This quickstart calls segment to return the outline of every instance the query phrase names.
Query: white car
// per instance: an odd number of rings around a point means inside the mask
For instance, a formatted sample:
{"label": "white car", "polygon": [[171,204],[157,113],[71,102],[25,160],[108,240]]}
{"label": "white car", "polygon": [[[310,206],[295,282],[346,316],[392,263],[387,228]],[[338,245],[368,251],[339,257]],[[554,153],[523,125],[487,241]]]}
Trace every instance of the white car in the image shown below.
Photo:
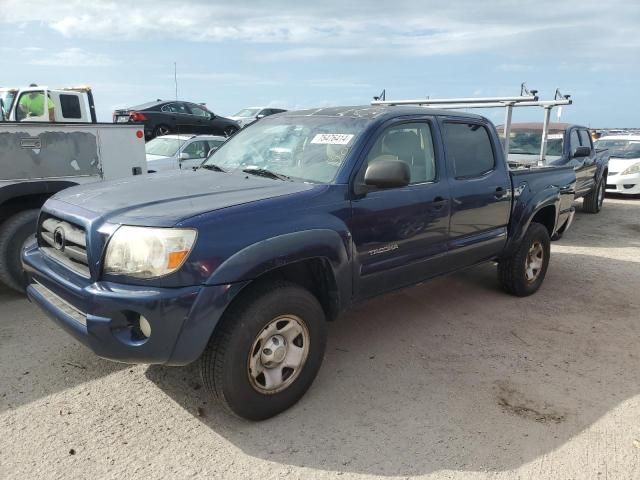
{"label": "white car", "polygon": [[268,107],[250,107],[241,110],[234,115],[229,118],[237,122],[242,128],[248,125],[261,118],[278,113],[281,113],[287,111],[284,109]]}
{"label": "white car", "polygon": [[634,195],[640,194],[640,135],[618,135],[602,137],[596,141],[595,148],[608,148],[610,157],[608,174],[606,185],[606,192],[611,193]]}
{"label": "white car", "polygon": [[215,150],[228,139],[222,136],[200,135],[165,135],[153,139],[146,143],[145,147],[148,173],[152,173],[169,170],[178,169],[188,169],[200,165],[208,156],[212,150]]}

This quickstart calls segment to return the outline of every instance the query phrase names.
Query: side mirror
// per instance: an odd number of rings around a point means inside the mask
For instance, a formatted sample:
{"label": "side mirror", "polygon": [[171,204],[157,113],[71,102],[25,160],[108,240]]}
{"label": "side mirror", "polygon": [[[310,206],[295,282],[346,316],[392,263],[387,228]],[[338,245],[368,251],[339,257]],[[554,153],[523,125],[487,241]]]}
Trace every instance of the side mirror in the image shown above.
{"label": "side mirror", "polygon": [[409,166],[405,162],[397,160],[379,160],[369,165],[365,172],[364,181],[365,185],[372,186],[379,188],[397,188],[407,186],[410,181],[410,171]]}
{"label": "side mirror", "polygon": [[264,118],[266,115],[263,113],[261,113],[257,115],[256,118],[259,119]]}
{"label": "side mirror", "polygon": [[574,151],[572,156],[573,158],[588,157],[591,153],[591,148],[587,146],[579,146],[574,149]]}
{"label": "side mirror", "polygon": [[184,152],[180,153],[179,158],[180,161],[187,160],[188,160],[192,157],[187,153]]}

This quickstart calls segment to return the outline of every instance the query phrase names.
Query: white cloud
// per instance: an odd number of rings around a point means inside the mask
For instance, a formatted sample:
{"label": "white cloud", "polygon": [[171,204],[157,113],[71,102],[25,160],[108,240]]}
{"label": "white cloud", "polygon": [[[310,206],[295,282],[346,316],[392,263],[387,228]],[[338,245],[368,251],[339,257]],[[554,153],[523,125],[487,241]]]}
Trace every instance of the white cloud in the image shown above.
{"label": "white cloud", "polygon": [[351,58],[397,55],[420,57],[438,55],[452,55],[486,51],[498,52],[505,55],[504,64],[526,64],[517,58],[553,60],[559,57],[604,58],[638,58],[640,54],[640,36],[636,33],[640,18],[640,3],[626,0],[612,0],[605,5],[599,2],[540,0],[526,7],[517,2],[479,2],[475,0],[461,0],[453,2],[395,0],[392,6],[380,0],[364,1],[325,0],[320,3],[280,0],[220,4],[202,0],[176,2],[172,0],[138,0],[132,3],[110,0],[51,2],[47,0],[4,0],[2,21],[14,25],[40,23],[69,39],[102,39],[112,41],[139,39],[165,41],[173,39],[203,42],[240,42],[266,45],[262,53],[255,52],[255,59],[281,62],[305,59],[340,57]]}
{"label": "white cloud", "polygon": [[48,52],[40,48],[34,52],[32,48],[29,53],[37,53],[37,55],[30,56],[26,63],[32,65],[66,67],[102,67],[114,65],[116,62],[106,55],[88,52],[80,48],[68,48],[57,52]]}

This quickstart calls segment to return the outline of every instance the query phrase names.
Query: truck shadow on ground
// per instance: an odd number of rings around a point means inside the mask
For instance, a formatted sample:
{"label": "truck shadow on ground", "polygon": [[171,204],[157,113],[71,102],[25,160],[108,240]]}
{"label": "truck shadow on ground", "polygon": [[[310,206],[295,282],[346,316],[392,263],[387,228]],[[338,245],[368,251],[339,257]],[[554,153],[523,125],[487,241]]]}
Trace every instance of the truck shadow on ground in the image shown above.
{"label": "truck shadow on ground", "polygon": [[[498,287],[493,266],[486,265],[360,304],[331,326],[325,362],[312,388],[296,406],[275,418],[259,423],[249,423],[222,412],[201,387],[196,366],[181,368],[149,367],[146,376],[208,427],[251,456],[283,464],[320,469],[382,475],[417,475],[445,469],[474,471],[514,469],[560,447],[624,401],[640,393],[640,367],[637,289],[640,278],[637,262],[563,253],[553,256],[551,269],[542,289],[532,297],[519,299],[503,294]],[[629,278],[625,285],[619,285],[620,274]]]}
{"label": "truck shadow on ground", "polygon": [[25,296],[0,286],[0,304],[2,308],[0,315],[0,401],[0,412],[21,406],[46,396],[107,375],[128,367],[124,365],[105,361],[97,357],[90,350],[78,343],[45,316],[36,306],[29,303]]}

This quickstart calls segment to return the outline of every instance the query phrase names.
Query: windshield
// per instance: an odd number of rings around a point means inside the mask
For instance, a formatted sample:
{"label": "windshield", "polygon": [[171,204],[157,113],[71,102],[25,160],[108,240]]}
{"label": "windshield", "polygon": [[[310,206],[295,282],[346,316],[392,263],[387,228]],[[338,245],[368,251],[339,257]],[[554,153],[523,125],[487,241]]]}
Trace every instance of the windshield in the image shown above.
{"label": "windshield", "polygon": [[157,155],[162,156],[174,156],[180,147],[184,144],[186,140],[175,138],[156,138],[148,142],[145,146],[145,150],[147,154]]}
{"label": "windshield", "polygon": [[[537,129],[523,130],[510,131],[509,154],[535,155],[540,155],[542,136],[542,131]],[[562,156],[563,148],[563,141],[564,133],[560,130],[550,130],[548,134],[546,156],[548,160],[558,159]]]}
{"label": "windshield", "polygon": [[7,116],[9,112],[14,99],[16,94],[14,91],[0,91],[0,99],[2,99],[4,109],[5,117]]}
{"label": "windshield", "polygon": [[629,159],[636,158],[640,158],[640,140],[599,140],[595,142],[595,147],[600,149],[605,148],[609,150],[610,157],[623,158]]}
{"label": "windshield", "polygon": [[248,108],[240,111],[235,114],[234,117],[253,117],[257,115],[260,110],[259,108]]}
{"label": "windshield", "polygon": [[258,168],[289,177],[293,179],[315,183],[328,183],[333,180],[357,137],[365,128],[367,120],[347,117],[309,116],[287,116],[283,117],[269,117],[239,132],[220,147],[204,164],[216,165],[226,171]]}

